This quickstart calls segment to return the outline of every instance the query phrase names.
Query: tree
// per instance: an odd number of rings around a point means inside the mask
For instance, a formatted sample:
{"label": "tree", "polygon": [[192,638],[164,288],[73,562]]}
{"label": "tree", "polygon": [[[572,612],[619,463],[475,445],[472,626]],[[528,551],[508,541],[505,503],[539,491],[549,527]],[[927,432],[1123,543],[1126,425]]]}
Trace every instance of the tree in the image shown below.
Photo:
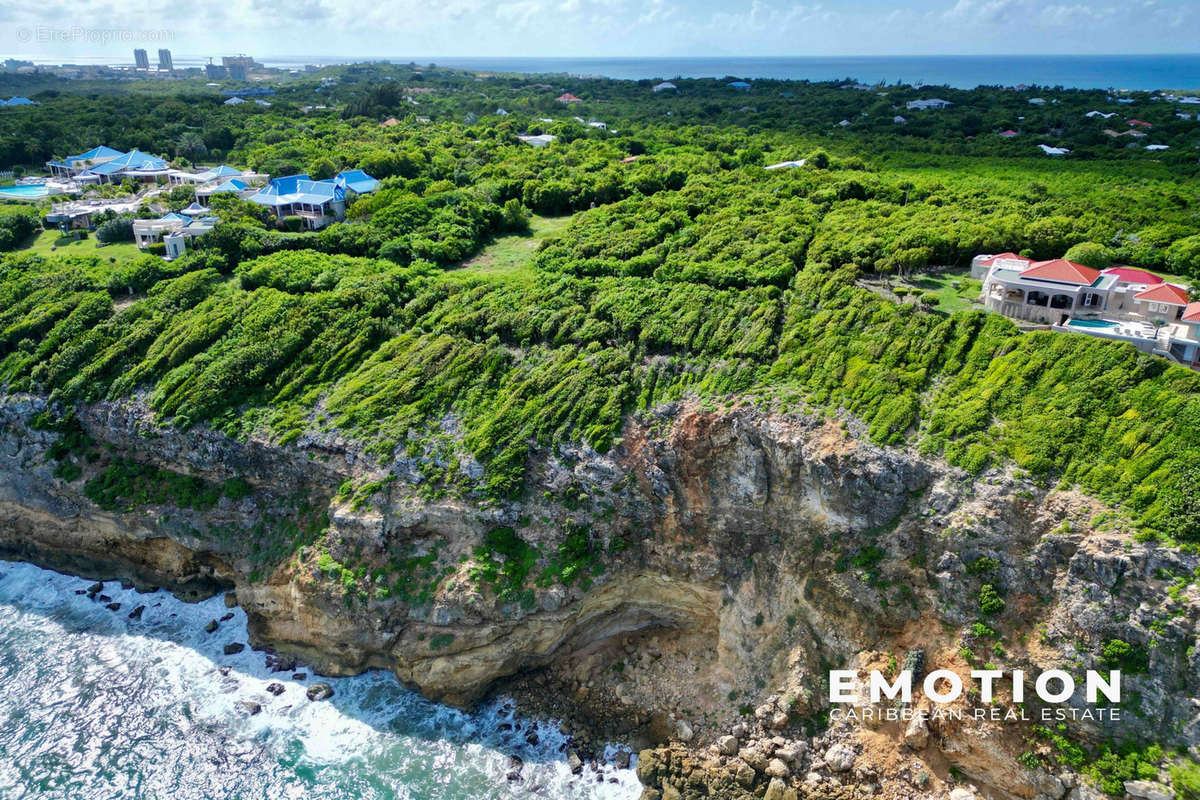
{"label": "tree", "polygon": [[133,242],[134,238],[132,217],[122,216],[110,220],[100,225],[96,231],[96,239],[103,243]]}
{"label": "tree", "polygon": [[517,233],[528,233],[530,229],[529,212],[517,198],[511,198],[504,205],[501,226],[502,230]]}
{"label": "tree", "polygon": [[1069,248],[1063,257],[1067,260],[1097,269],[1106,269],[1112,265],[1112,253],[1108,248],[1101,244],[1093,242],[1082,242]]}
{"label": "tree", "polygon": [[310,163],[308,170],[311,177],[315,180],[322,180],[331,178],[337,173],[337,168],[331,159],[322,157],[317,159]]}
{"label": "tree", "polygon": [[202,137],[197,133],[193,131],[186,131],[180,135],[176,145],[176,155],[195,162],[207,155],[208,149]]}

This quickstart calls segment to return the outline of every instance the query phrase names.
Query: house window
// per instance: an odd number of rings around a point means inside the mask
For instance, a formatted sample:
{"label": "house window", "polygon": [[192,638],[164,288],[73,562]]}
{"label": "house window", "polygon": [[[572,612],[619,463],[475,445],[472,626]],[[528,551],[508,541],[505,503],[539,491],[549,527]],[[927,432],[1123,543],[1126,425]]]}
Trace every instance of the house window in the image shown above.
{"label": "house window", "polygon": [[1167,308],[1166,304],[1156,303],[1149,303],[1149,310],[1152,312],[1159,313],[1166,312]]}

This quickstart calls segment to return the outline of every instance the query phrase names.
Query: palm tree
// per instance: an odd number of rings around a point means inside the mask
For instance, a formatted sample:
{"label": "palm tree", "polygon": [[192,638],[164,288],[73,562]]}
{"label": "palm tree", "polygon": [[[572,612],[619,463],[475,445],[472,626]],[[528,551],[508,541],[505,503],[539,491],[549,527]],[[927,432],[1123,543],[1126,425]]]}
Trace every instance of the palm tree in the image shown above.
{"label": "palm tree", "polygon": [[207,148],[201,136],[197,133],[193,131],[186,131],[180,135],[176,145],[177,156],[181,156],[194,163],[199,159],[204,157],[207,153]]}

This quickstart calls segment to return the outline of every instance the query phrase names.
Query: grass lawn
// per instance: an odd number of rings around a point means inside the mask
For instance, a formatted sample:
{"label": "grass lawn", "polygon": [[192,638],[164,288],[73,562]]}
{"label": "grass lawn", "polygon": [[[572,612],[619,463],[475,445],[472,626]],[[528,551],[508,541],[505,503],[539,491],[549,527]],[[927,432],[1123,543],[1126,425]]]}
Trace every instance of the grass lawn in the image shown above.
{"label": "grass lawn", "polygon": [[60,255],[94,255],[105,259],[114,258],[118,262],[128,261],[145,254],[132,243],[119,243],[103,245],[96,240],[93,234],[89,233],[88,238],[80,240],[73,240],[68,237],[64,237],[56,230],[49,230],[38,234],[24,247],[14,252],[21,253],[33,253],[41,256]]}
{"label": "grass lawn", "polygon": [[897,286],[905,286],[924,292],[932,292],[938,296],[937,309],[947,313],[971,309],[975,300],[979,297],[982,286],[981,280],[969,278],[969,268],[919,276],[909,281],[897,282]]}
{"label": "grass lawn", "polygon": [[537,248],[542,241],[559,233],[569,224],[572,216],[548,217],[534,215],[531,219],[531,232],[528,236],[518,234],[501,236],[494,239],[477,255],[448,272],[464,276],[501,279],[524,278],[532,275],[532,259]]}

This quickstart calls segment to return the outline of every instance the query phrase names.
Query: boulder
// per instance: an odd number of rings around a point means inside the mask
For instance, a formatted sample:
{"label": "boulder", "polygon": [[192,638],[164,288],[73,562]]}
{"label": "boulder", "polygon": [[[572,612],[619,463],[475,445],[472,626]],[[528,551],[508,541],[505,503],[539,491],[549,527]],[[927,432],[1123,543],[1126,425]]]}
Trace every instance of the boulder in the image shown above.
{"label": "boulder", "polygon": [[784,780],[780,778],[773,778],[770,782],[764,795],[762,800],[797,800],[798,795],[796,790],[788,787]]}
{"label": "boulder", "polygon": [[583,762],[578,753],[573,749],[569,749],[567,752],[567,764],[570,770],[574,774],[578,774],[582,772]]}
{"label": "boulder", "polygon": [[1125,790],[1128,796],[1137,800],[1171,800],[1175,796],[1171,789],[1157,782],[1140,780],[1124,781]]}
{"label": "boulder", "polygon": [[129,614],[129,618],[135,620],[140,619],[145,609],[145,605],[139,605],[132,610]]}
{"label": "boulder", "polygon": [[694,732],[692,726],[685,720],[678,720],[676,723],[676,735],[679,740],[685,742],[690,742],[694,737]]}
{"label": "boulder", "polygon": [[757,745],[744,748],[739,751],[739,757],[755,770],[761,772],[765,770],[768,762],[768,760],[764,752]]}
{"label": "boulder", "polygon": [[306,694],[309,700],[317,701],[327,699],[333,696],[334,691],[329,684],[322,682],[317,682],[308,687]]}
{"label": "boulder", "polygon": [[845,772],[852,768],[856,759],[856,754],[853,749],[846,745],[838,742],[828,749],[824,757],[826,763],[833,772]]}
{"label": "boulder", "polygon": [[775,711],[766,723],[769,728],[777,730],[781,729],[787,726],[789,719],[788,715],[781,711]]}
{"label": "boulder", "polygon": [[774,755],[778,758],[790,763],[796,763],[803,755],[807,748],[801,743],[788,743],[775,749]]}
{"label": "boulder", "polygon": [[224,595],[224,605],[228,608],[232,608],[237,606],[237,599],[236,594],[232,592],[229,592]]}
{"label": "boulder", "polygon": [[214,619],[205,624],[204,631],[210,634],[214,632],[218,629],[218,621]]}
{"label": "boulder", "polygon": [[226,644],[223,649],[224,655],[232,655],[240,653],[245,649],[245,644],[237,642]]}
{"label": "boulder", "polygon": [[277,696],[281,695],[285,691],[285,687],[280,682],[272,682],[266,687],[266,691],[271,694]]}
{"label": "boulder", "polygon": [[929,738],[929,730],[925,715],[922,713],[918,713],[911,719],[904,732],[904,743],[909,747],[916,750],[922,749],[927,745]]}
{"label": "boulder", "polygon": [[737,754],[739,747],[738,739],[733,736],[727,735],[719,738],[717,742],[718,749],[723,755],[732,756]]}
{"label": "boulder", "polygon": [[237,702],[237,709],[248,716],[258,715],[262,709],[261,705],[255,701],[243,700]]}
{"label": "boulder", "polygon": [[765,774],[773,778],[782,778],[787,777],[790,773],[790,769],[784,761],[778,758],[773,758],[768,763],[765,770]]}
{"label": "boulder", "polygon": [[949,800],[978,800],[977,796],[973,791],[961,787],[951,790],[949,796]]}

